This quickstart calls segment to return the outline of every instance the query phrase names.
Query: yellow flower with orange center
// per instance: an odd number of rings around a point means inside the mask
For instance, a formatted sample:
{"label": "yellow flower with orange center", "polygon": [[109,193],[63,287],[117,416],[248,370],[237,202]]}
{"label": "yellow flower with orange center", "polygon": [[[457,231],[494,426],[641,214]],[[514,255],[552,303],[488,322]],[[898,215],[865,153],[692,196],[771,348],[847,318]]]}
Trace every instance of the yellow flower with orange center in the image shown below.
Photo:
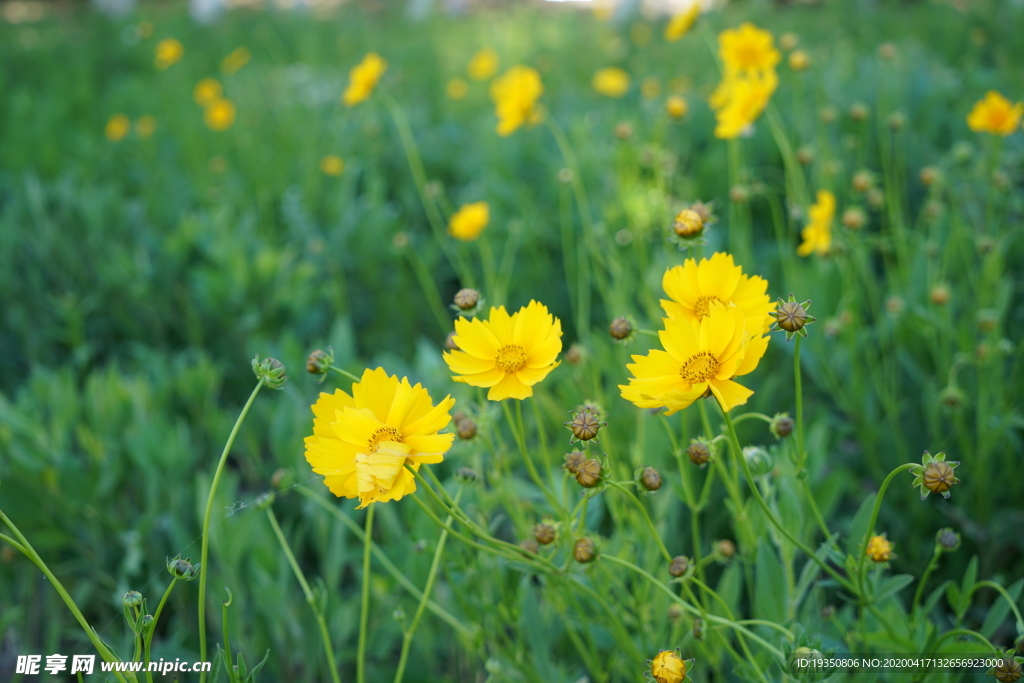
{"label": "yellow flower with orange center", "polygon": [[483,48],[473,55],[468,64],[467,69],[467,73],[471,79],[480,81],[489,79],[498,71],[500,61],[497,52],[491,48]]}
{"label": "yellow flower with orange center", "polygon": [[717,124],[714,133],[719,139],[733,139],[748,130],[764,111],[778,85],[778,77],[773,69],[759,72],[739,73],[726,76],[710,97],[710,103],[715,112]]}
{"label": "yellow flower with orange center", "polygon": [[542,120],[542,115],[537,105],[537,101],[544,91],[539,73],[531,67],[517,65],[510,68],[491,84],[490,95],[496,106],[496,111],[499,121],[496,129],[499,135],[508,136],[525,124],[534,125]]}
{"label": "yellow flower with orange center", "polygon": [[203,116],[206,126],[213,131],[222,131],[226,130],[232,126],[236,117],[236,109],[234,104],[228,99],[224,98],[220,98],[209,104],[204,110]]}
{"label": "yellow flower with orange center", "polygon": [[346,106],[353,107],[369,98],[380,79],[387,69],[388,63],[375,52],[369,52],[361,62],[350,70],[350,79],[349,84],[343,95],[342,100]]}
{"label": "yellow flower with orange center", "polygon": [[994,135],[1007,136],[1016,131],[1020,125],[1021,119],[1024,114],[1024,103],[1019,102],[1014,104],[997,91],[988,91],[984,98],[976,103],[967,117],[967,124],[972,131],[989,133]]}
{"label": "yellow flower with orange center", "polygon": [[609,67],[600,70],[595,73],[592,80],[592,87],[599,93],[606,96],[616,98],[620,98],[625,95],[629,88],[630,84],[630,77],[628,73],[622,69],[617,67]]}
{"label": "yellow flower with orange center", "polygon": [[322,393],[312,408],[314,415],[313,434],[305,439],[305,457],[316,473],[324,476],[324,482],[335,496],[360,499],[360,509],[372,503],[396,500],[416,490],[415,477],[405,468],[406,463],[417,471],[424,464],[440,463],[453,442],[454,434],[439,434],[451,421],[450,411],[456,400],[448,396],[435,407],[428,392],[420,384],[410,385],[408,379],[389,375],[381,368],[365,370],[360,380],[352,385],[351,395],[338,388],[334,394]]}
{"label": "yellow flower with orange center", "polygon": [[831,228],[836,208],[836,202],[834,194],[827,190],[819,190],[817,194],[817,202],[809,208],[810,223],[802,230],[801,234],[803,241],[798,247],[797,252],[799,256],[805,257],[815,252],[820,256],[827,255],[831,246],[832,238]]}
{"label": "yellow flower with orange center", "polygon": [[543,304],[533,301],[510,316],[503,307],[491,308],[488,320],[456,318],[453,342],[458,350],[443,354],[450,371],[455,372],[454,381],[489,389],[487,399],[497,401],[508,398],[524,399],[533,395],[533,386],[543,380],[559,363],[556,359],[562,348],[562,331],[559,319],[550,314]]}
{"label": "yellow flower with orange center", "polygon": [[463,241],[472,241],[478,238],[489,222],[489,206],[487,202],[480,201],[462,206],[450,219],[448,227],[448,235]]}
{"label": "yellow flower with orange center", "polygon": [[758,28],[750,23],[744,23],[737,29],[728,29],[720,33],[718,40],[719,44],[719,54],[727,73],[761,71],[773,70],[781,59],[781,53],[775,48],[773,36],[769,31]]}
{"label": "yellow flower with orange center", "polygon": [[678,40],[688,33],[701,13],[700,2],[694,1],[688,9],[673,16],[665,27],[664,37],[667,41],[672,42]]}
{"label": "yellow flower with orange center", "polygon": [[105,125],[104,132],[106,138],[112,142],[119,142],[127,135],[131,128],[131,121],[126,115],[118,113],[112,116]]}
{"label": "yellow flower with orange center", "polygon": [[770,314],[776,307],[767,294],[768,282],[759,276],[749,276],[744,273],[742,267],[735,264],[732,255],[720,252],[698,262],[692,258],[688,259],[681,265],[670,268],[664,273],[662,285],[670,300],[661,300],[661,306],[669,318],[698,321],[708,316],[714,302],[741,309],[746,320],[746,327],[752,332],[766,333],[773,322]]}
{"label": "yellow flower with orange center", "polygon": [[220,82],[214,78],[204,78],[197,83],[193,90],[193,98],[198,105],[205,108],[223,97],[223,88]]}
{"label": "yellow flower with orange center", "polygon": [[182,43],[176,39],[172,38],[167,38],[158,43],[155,50],[155,63],[158,69],[164,70],[176,63],[183,57],[184,51]]}

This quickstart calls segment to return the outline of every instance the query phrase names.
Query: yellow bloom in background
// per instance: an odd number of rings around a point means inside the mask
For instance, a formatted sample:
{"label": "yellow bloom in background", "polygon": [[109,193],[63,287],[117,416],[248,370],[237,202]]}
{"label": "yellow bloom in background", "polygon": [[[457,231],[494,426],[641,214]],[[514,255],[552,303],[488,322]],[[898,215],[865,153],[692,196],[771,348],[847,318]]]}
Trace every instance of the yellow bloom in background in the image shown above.
{"label": "yellow bloom in background", "polygon": [[983,99],[977,102],[967,117],[967,124],[972,131],[989,133],[995,135],[1007,136],[1016,131],[1020,124],[1022,115],[1024,111],[1024,103],[1013,103],[997,91],[988,91]]}
{"label": "yellow bloom in background", "polygon": [[531,67],[518,65],[511,67],[491,84],[490,95],[496,106],[496,111],[499,121],[496,128],[499,135],[508,136],[525,124],[534,124],[542,120],[542,115],[537,106],[537,101],[544,91],[539,73]]}
{"label": "yellow bloom in background", "polygon": [[489,320],[456,318],[453,341],[458,350],[443,354],[450,371],[457,373],[452,380],[473,386],[489,388],[487,399],[497,401],[509,398],[524,399],[533,395],[533,386],[543,380],[560,363],[555,360],[562,349],[560,321],[548,312],[545,305],[532,301],[510,317],[504,307],[490,308]]}
{"label": "yellow bloom in background", "polygon": [[808,69],[811,63],[810,57],[807,52],[801,49],[797,49],[790,53],[788,60],[789,67],[795,71],[802,71]]}
{"label": "yellow bloom in background", "polygon": [[344,163],[343,159],[336,155],[326,155],[321,160],[319,166],[323,174],[330,176],[340,176],[344,170]]}
{"label": "yellow bloom in background", "polygon": [[893,558],[892,549],[892,543],[883,535],[875,535],[870,538],[868,542],[865,554],[869,556],[873,562],[879,563],[886,562]]}
{"label": "yellow bloom in background", "polygon": [[452,444],[455,434],[439,434],[451,421],[450,410],[456,401],[448,396],[435,407],[428,392],[420,384],[410,385],[408,379],[389,375],[381,368],[364,371],[360,381],[352,385],[351,396],[338,388],[333,394],[322,393],[312,408],[314,414],[313,435],[305,438],[305,457],[316,473],[324,476],[324,482],[335,496],[360,499],[359,509],[372,503],[396,500],[416,490],[415,478],[404,466],[408,464],[417,471],[421,465],[439,463]]}
{"label": "yellow bloom in background", "polygon": [[467,95],[469,87],[468,83],[464,80],[460,78],[454,78],[448,82],[446,89],[446,93],[449,98],[453,100],[461,100]]}
{"label": "yellow bloom in background", "polygon": [[467,68],[467,72],[470,78],[480,81],[489,79],[497,72],[500,62],[497,52],[491,48],[483,48],[473,55],[468,64]]}
{"label": "yellow bloom in background", "polygon": [[602,69],[595,73],[592,80],[592,87],[599,93],[608,97],[619,98],[626,94],[630,85],[630,77],[628,73],[622,69],[617,67],[609,67]]}
{"label": "yellow bloom in background", "polygon": [[214,131],[222,131],[226,130],[232,126],[236,117],[236,110],[234,104],[229,100],[224,97],[213,102],[204,109],[204,121],[207,127]]}
{"label": "yellow bloom in background", "polygon": [[662,286],[670,300],[659,301],[668,318],[699,322],[710,314],[711,307],[715,302],[731,307],[737,307],[742,311],[746,320],[746,327],[752,332],[767,333],[773,320],[769,315],[776,307],[767,294],[768,282],[758,275],[749,276],[743,273],[742,267],[735,264],[731,254],[720,252],[698,262],[692,258],[686,259],[683,264],[668,269],[663,276]]}
{"label": "yellow bloom in background", "polygon": [[641,93],[644,99],[651,100],[655,99],[661,94],[661,83],[656,77],[648,77],[643,80],[641,84]]}
{"label": "yellow bloom in background", "polygon": [[448,227],[448,235],[463,241],[472,241],[478,238],[489,222],[489,205],[484,201],[463,205],[450,219]]}
{"label": "yellow bloom in background", "polygon": [[666,113],[672,118],[678,119],[684,117],[688,112],[688,104],[685,98],[677,95],[672,95],[666,101]]}
{"label": "yellow bloom in background", "polygon": [[345,105],[351,107],[364,101],[369,98],[388,66],[387,61],[374,52],[367,54],[361,62],[350,70],[350,81],[342,99]]}
{"label": "yellow bloom in background", "polygon": [[239,47],[230,53],[221,61],[220,69],[223,75],[230,75],[235,73],[248,64],[251,59],[251,53],[249,49],[245,47]]}
{"label": "yellow bloom in background", "polygon": [[719,139],[732,139],[744,133],[759,117],[766,107],[778,85],[778,75],[772,70],[729,75],[716,89],[710,99],[710,103],[715,112],[717,124],[714,133]]}
{"label": "yellow bloom in background", "polygon": [[223,88],[220,82],[214,78],[204,78],[197,83],[193,90],[193,98],[196,103],[203,107],[207,107],[223,97]]}
{"label": "yellow bloom in background", "polygon": [[135,125],[135,134],[141,139],[145,139],[149,137],[155,132],[157,125],[156,119],[151,115],[143,115],[136,120]]}
{"label": "yellow bloom in background", "polygon": [[665,29],[664,36],[667,41],[672,42],[678,40],[688,33],[701,13],[700,3],[695,1],[688,9],[673,16],[670,20]]}
{"label": "yellow bloom in background", "polygon": [[817,202],[809,208],[810,223],[802,231],[801,235],[803,239],[797,250],[798,256],[805,257],[815,251],[820,257],[828,254],[831,244],[831,228],[835,213],[836,203],[834,194],[827,190],[819,190],[817,194]]}
{"label": "yellow bloom in background", "polygon": [[131,128],[131,124],[130,120],[126,115],[118,113],[112,116],[105,125],[104,132],[106,138],[112,142],[119,142],[127,135]]}
{"label": "yellow bloom in background", "polygon": [[781,54],[774,46],[774,39],[769,31],[758,28],[750,23],[744,23],[737,29],[728,29],[720,33],[718,40],[719,44],[719,54],[727,72],[739,72],[762,71],[774,69],[781,59]]}
{"label": "yellow bloom in background", "polygon": [[612,0],[594,0],[592,13],[596,20],[603,22],[608,21],[614,14],[614,5]]}
{"label": "yellow bloom in background", "polygon": [[664,350],[653,349],[646,356],[632,355],[634,363],[626,366],[633,373],[628,385],[620,385],[621,395],[642,409],[666,408],[668,416],[685,408],[709,392],[716,397],[724,411],[743,405],[754,392],[735,382],[732,378],[748,374],[756,368],[767,347],[769,338],[758,330],[748,332],[743,309],[713,302],[709,314],[699,319],[664,319],[665,329],[658,332]]}
{"label": "yellow bloom in background", "polygon": [[176,39],[172,38],[168,38],[160,41],[156,46],[155,53],[155,63],[158,69],[165,70],[182,59],[184,53],[184,49],[182,43]]}

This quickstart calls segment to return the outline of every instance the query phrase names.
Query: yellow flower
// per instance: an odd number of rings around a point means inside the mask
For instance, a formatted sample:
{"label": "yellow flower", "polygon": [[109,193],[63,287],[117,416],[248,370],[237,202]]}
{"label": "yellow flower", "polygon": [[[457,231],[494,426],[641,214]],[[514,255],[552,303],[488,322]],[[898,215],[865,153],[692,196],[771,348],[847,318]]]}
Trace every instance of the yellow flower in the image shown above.
{"label": "yellow flower", "polygon": [[561,339],[562,331],[560,321],[549,313],[543,304],[533,301],[510,316],[503,307],[491,308],[488,320],[456,318],[453,341],[459,350],[444,354],[444,358],[450,370],[456,374],[452,380],[473,386],[489,388],[487,399],[497,401],[508,398],[525,399],[533,395],[532,387],[544,379],[560,363],[555,360],[562,347]]}
{"label": "yellow flower", "polygon": [[334,394],[322,393],[312,408],[314,413],[313,434],[305,439],[305,456],[315,473],[324,475],[324,482],[337,497],[360,498],[360,509],[372,503],[396,500],[416,490],[415,478],[403,465],[408,464],[417,471],[422,464],[440,463],[452,444],[455,434],[438,434],[451,422],[450,410],[456,401],[448,396],[435,407],[429,394],[420,384],[410,385],[408,379],[389,375],[381,368],[365,370],[359,382],[353,384],[351,396],[338,388]]}
{"label": "yellow flower", "polygon": [[491,48],[483,48],[473,55],[468,64],[467,68],[467,72],[470,78],[480,81],[489,79],[496,73],[499,67],[499,57],[496,51]]}
{"label": "yellow flower", "polygon": [[874,562],[879,563],[886,562],[893,558],[892,549],[892,543],[883,535],[877,535],[870,538],[866,549],[866,553]]}
{"label": "yellow flower", "polygon": [[712,304],[716,302],[740,309],[745,317],[747,330],[766,334],[773,321],[769,314],[777,308],[767,294],[768,282],[759,276],[747,276],[741,266],[735,265],[732,255],[720,252],[698,262],[694,258],[686,259],[682,265],[670,268],[664,273],[662,285],[669,299],[660,302],[668,318],[699,322],[710,314]]}
{"label": "yellow flower", "polygon": [[388,66],[387,61],[374,52],[367,54],[359,64],[350,70],[350,81],[342,99],[345,105],[351,107],[364,101],[369,98]]}
{"label": "yellow flower", "polygon": [[446,89],[446,93],[449,98],[453,100],[461,100],[467,95],[469,87],[467,82],[460,78],[454,78],[448,82]]}
{"label": "yellow flower", "polygon": [[230,75],[235,73],[247,64],[251,58],[251,51],[245,47],[239,47],[230,53],[221,61],[220,70],[225,75]]}
{"label": "yellow flower", "polygon": [[719,139],[732,139],[744,133],[758,118],[764,110],[778,85],[778,77],[772,69],[767,71],[728,75],[711,95],[710,104],[715,111],[717,124],[714,133]]}
{"label": "yellow flower", "polygon": [[673,651],[669,650],[661,650],[653,660],[648,660],[651,670],[651,676],[656,683],[682,683],[685,679],[688,668],[694,663],[694,659],[682,661],[678,649]]}
{"label": "yellow flower", "polygon": [[499,121],[496,128],[499,135],[509,136],[524,124],[535,124],[541,120],[542,116],[537,106],[537,101],[544,91],[539,73],[531,67],[517,65],[510,68],[491,84],[490,95],[496,106],[496,111]]}
{"label": "yellow flower", "polygon": [[105,127],[104,132],[106,138],[112,142],[119,142],[127,135],[131,128],[131,122],[127,116],[119,113],[112,116],[108,121]]}
{"label": "yellow flower", "polygon": [[204,121],[207,127],[214,131],[222,131],[226,130],[232,126],[236,117],[236,110],[234,104],[229,100],[225,98],[220,98],[209,104],[204,111]]}
{"label": "yellow flower", "polygon": [[641,85],[641,92],[644,99],[651,100],[657,98],[661,92],[661,85],[657,78],[653,77],[649,77],[644,79]]}
{"label": "yellow flower", "polygon": [[998,91],[988,91],[984,98],[976,103],[967,117],[967,124],[972,131],[979,132],[985,132],[995,135],[1007,136],[1016,131],[1024,113],[1024,103],[1012,103]]}
{"label": "yellow flower", "polygon": [[344,161],[338,155],[326,155],[321,160],[319,165],[321,170],[325,175],[332,176],[340,176],[344,170]]}
{"label": "yellow flower", "polygon": [[728,307],[718,302],[712,302],[709,314],[699,319],[663,319],[666,328],[658,333],[664,350],[653,349],[646,356],[632,355],[634,363],[626,366],[633,373],[628,385],[619,385],[623,397],[641,408],[666,408],[668,416],[687,407],[699,398],[713,393],[725,412],[744,404],[753,392],[732,380],[754,370],[766,350],[769,338],[756,329],[752,332],[747,329],[743,310],[738,307]]}
{"label": "yellow flower", "polygon": [[135,131],[137,136],[141,139],[145,139],[149,137],[155,132],[157,125],[156,119],[151,115],[143,115],[136,120],[135,125]]}
{"label": "yellow flower", "polygon": [[737,29],[728,29],[719,34],[719,53],[727,73],[736,72],[764,71],[774,69],[781,59],[781,54],[775,49],[773,37],[769,31],[758,28],[750,23],[744,23]]}
{"label": "yellow flower", "polygon": [[182,43],[176,39],[172,38],[167,38],[159,42],[156,47],[155,54],[155,63],[158,69],[163,70],[168,68],[179,61],[183,57],[184,51]]}
{"label": "yellow flower", "polygon": [[807,52],[798,48],[789,55],[788,61],[789,67],[795,71],[802,71],[810,67],[811,61]]}
{"label": "yellow flower", "polygon": [[695,1],[688,9],[673,16],[670,20],[665,29],[664,36],[667,41],[672,42],[678,40],[689,32],[696,21],[700,14],[700,3]]}
{"label": "yellow flower", "polygon": [[618,99],[627,93],[630,83],[630,77],[628,73],[622,69],[617,67],[610,67],[599,70],[593,77],[592,84],[593,89],[601,94]]}
{"label": "yellow flower", "polygon": [[450,219],[448,227],[448,235],[463,241],[472,241],[477,239],[489,223],[489,205],[484,201],[463,205]]}
{"label": "yellow flower", "polygon": [[197,83],[193,91],[193,98],[197,104],[203,107],[207,107],[223,97],[223,88],[221,84],[217,79],[211,78],[204,78]]}
{"label": "yellow flower", "polygon": [[666,111],[669,116],[676,119],[681,118],[687,114],[688,110],[688,104],[685,98],[677,95],[672,95],[666,101]]}
{"label": "yellow flower", "polygon": [[802,231],[801,235],[803,239],[797,250],[798,255],[805,257],[815,251],[820,257],[828,254],[832,242],[831,228],[835,213],[836,205],[835,196],[828,190],[819,190],[817,194],[817,202],[809,208],[810,222]]}

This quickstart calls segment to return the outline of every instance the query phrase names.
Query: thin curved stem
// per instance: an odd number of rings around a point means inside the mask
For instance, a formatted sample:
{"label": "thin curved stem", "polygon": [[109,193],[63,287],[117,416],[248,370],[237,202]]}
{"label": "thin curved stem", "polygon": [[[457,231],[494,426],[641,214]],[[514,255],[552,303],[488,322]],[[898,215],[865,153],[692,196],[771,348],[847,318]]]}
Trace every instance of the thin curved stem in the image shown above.
{"label": "thin curved stem", "polygon": [[644,506],[640,500],[630,491],[617,482],[612,481],[608,483],[613,487],[623,492],[626,496],[632,500],[641,513],[666,562],[671,565],[674,559],[667,549]]}
{"label": "thin curved stem", "polygon": [[370,589],[370,565],[373,523],[375,504],[370,504],[368,508],[365,523],[365,527],[361,606],[357,658],[357,683],[366,683],[365,661],[368,626]]}
{"label": "thin curved stem", "polygon": [[1005,588],[991,580],[983,580],[976,583],[969,593],[972,594],[979,588],[984,587],[989,587],[997,591],[1007,602],[1010,608],[1013,612],[1017,620],[1017,627],[1019,632],[1024,632],[1024,620],[1017,606]]}
{"label": "thin curved stem", "polygon": [[153,683],[152,673],[149,670],[151,644],[160,615],[167,600],[178,580],[178,576],[174,576],[164,593],[153,616],[153,620],[150,625],[149,630],[145,638],[145,662],[146,676],[148,683]]}
{"label": "thin curved stem", "polygon": [[[859,554],[858,567],[858,576],[860,581],[863,581],[864,568],[867,544],[873,533],[884,495],[891,481],[899,474],[916,466],[916,463],[905,463],[890,472],[883,482],[876,497],[871,517],[864,537],[860,546],[861,550]],[[857,593],[862,594],[862,590]]]}
{"label": "thin curved stem", "polygon": [[361,378],[358,377],[353,374],[346,371],[331,364],[328,369],[328,370],[348,379],[356,383],[361,382]]}

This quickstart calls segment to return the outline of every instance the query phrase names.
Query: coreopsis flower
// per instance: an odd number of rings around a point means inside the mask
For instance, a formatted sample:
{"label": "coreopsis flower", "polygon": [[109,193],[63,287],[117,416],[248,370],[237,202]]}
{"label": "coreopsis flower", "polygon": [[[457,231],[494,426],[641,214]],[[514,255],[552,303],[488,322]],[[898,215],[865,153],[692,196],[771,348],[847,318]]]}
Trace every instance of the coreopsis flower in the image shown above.
{"label": "coreopsis flower", "polygon": [[204,110],[204,121],[207,127],[214,131],[222,131],[226,130],[232,126],[236,117],[236,110],[234,104],[228,99],[224,98],[220,98],[209,104]]}
{"label": "coreopsis flower", "polygon": [[477,239],[489,223],[489,206],[487,202],[481,201],[462,206],[456,213],[451,216],[448,227],[448,235],[463,241],[472,241]]}
{"label": "coreopsis flower", "polygon": [[685,98],[677,95],[673,95],[668,98],[665,105],[666,112],[671,118],[676,119],[684,117],[688,111],[688,104]]}
{"label": "coreopsis flower", "polygon": [[675,650],[661,650],[654,659],[646,661],[650,667],[650,675],[656,683],[682,683],[686,678],[687,670],[693,666],[696,659],[682,660],[679,648]]}
{"label": "coreopsis flower", "polygon": [[141,139],[149,138],[155,132],[157,125],[155,117],[147,114],[139,117],[135,122],[134,127],[136,135]]}
{"label": "coreopsis flower", "polygon": [[744,133],[756,121],[767,106],[778,85],[778,77],[774,70],[770,70],[756,71],[728,74],[711,95],[710,104],[715,111],[716,121],[715,136],[721,139],[733,139]]}
{"label": "coreopsis flower", "polygon": [[719,54],[727,73],[769,71],[774,69],[781,59],[781,53],[775,48],[773,36],[769,31],[760,29],[748,22],[743,24],[737,29],[728,29],[718,34]]}
{"label": "coreopsis flower", "polygon": [[453,100],[461,100],[468,94],[469,86],[467,82],[460,78],[453,78],[446,84],[446,93],[449,98]]}
{"label": "coreopsis flower", "polygon": [[560,321],[549,313],[545,305],[533,301],[510,316],[503,307],[491,308],[488,319],[458,317],[455,321],[455,343],[459,349],[443,355],[451,371],[455,373],[454,381],[489,389],[487,399],[497,401],[509,398],[524,399],[533,395],[532,387],[544,379],[560,363],[555,360],[562,347],[562,331]]}
{"label": "coreopsis flower", "polygon": [[183,57],[184,51],[182,43],[176,39],[172,38],[168,38],[160,41],[156,46],[155,51],[155,63],[157,68],[161,70],[165,70],[179,61]]}
{"label": "coreopsis flower", "polygon": [[767,332],[772,322],[770,313],[776,308],[767,294],[768,282],[758,275],[747,276],[741,266],[735,265],[732,255],[720,252],[698,262],[692,258],[684,260],[684,264],[667,269],[663,277],[662,285],[670,300],[660,300],[662,307],[669,318],[698,322],[710,314],[711,306],[714,302],[741,309],[746,320],[746,326],[752,332]]}
{"label": "coreopsis flower", "polygon": [[375,52],[369,52],[361,62],[350,70],[350,77],[349,84],[343,95],[342,100],[346,106],[353,107],[369,98],[376,86],[379,80],[387,69],[388,63]]}
{"label": "coreopsis flower", "polygon": [[733,381],[735,377],[746,375],[756,368],[767,347],[768,339],[758,328],[752,332],[747,330],[744,310],[736,306],[727,307],[718,301],[711,302],[710,313],[700,319],[664,318],[665,329],[658,333],[664,350],[653,349],[646,356],[632,355],[634,363],[626,366],[633,374],[628,385],[619,385],[623,397],[641,408],[666,408],[668,416],[685,408],[703,396],[714,395],[725,412],[744,404],[754,392]]}
{"label": "coreopsis flower", "polygon": [[205,108],[223,97],[223,88],[221,84],[217,79],[211,78],[204,78],[197,83],[193,90],[193,98],[196,103]]}
{"label": "coreopsis flower", "polygon": [[480,81],[489,79],[496,73],[499,67],[499,57],[496,51],[491,48],[483,48],[473,55],[468,64],[467,69],[467,73],[471,79]]}
{"label": "coreopsis flower", "polygon": [[831,229],[836,207],[836,202],[834,194],[827,190],[818,190],[816,203],[809,208],[810,223],[802,230],[801,234],[803,241],[798,247],[797,254],[804,258],[814,252],[821,256],[827,255],[831,246],[832,238]]}
{"label": "coreopsis flower", "polygon": [[608,67],[600,70],[595,73],[592,80],[592,86],[597,93],[614,98],[620,98],[625,95],[629,88],[630,84],[630,77],[628,73],[622,69],[617,67]]}
{"label": "coreopsis flower", "polygon": [[994,90],[987,92],[984,98],[976,103],[967,117],[967,124],[972,131],[989,133],[995,135],[1006,136],[1016,131],[1020,125],[1021,119],[1024,114],[1024,103],[1019,102],[1014,104],[999,92]]}
{"label": "coreopsis flower", "polygon": [[105,137],[112,142],[119,142],[127,135],[131,128],[131,121],[126,115],[119,113],[112,116],[105,125],[104,132]]}
{"label": "coreopsis flower", "polygon": [[381,368],[365,370],[359,382],[353,383],[350,395],[338,388],[333,394],[323,393],[312,407],[314,413],[313,434],[305,438],[305,457],[316,473],[324,476],[324,482],[335,496],[360,499],[360,509],[372,503],[396,500],[416,490],[415,478],[404,466],[408,464],[417,471],[421,465],[440,463],[452,444],[455,434],[439,434],[451,421],[450,411],[456,400],[448,396],[435,406],[428,392],[420,384],[410,385],[408,379],[389,375]]}
{"label": "coreopsis flower", "polygon": [[946,461],[946,452],[941,452],[933,456],[926,450],[921,463],[909,471],[915,477],[912,487],[920,487],[922,501],[931,493],[937,493],[948,499],[953,485],[960,483],[954,472],[955,468],[961,464],[957,461]]}
{"label": "coreopsis flower", "polygon": [[677,41],[689,32],[699,16],[701,11],[700,2],[693,2],[688,9],[674,15],[666,26],[664,33],[665,40],[671,42]]}
{"label": "coreopsis flower", "polygon": [[491,84],[490,95],[496,106],[496,111],[499,121],[496,128],[499,135],[508,136],[525,124],[534,124],[543,119],[536,102],[544,91],[539,73],[531,67],[518,65],[510,68]]}
{"label": "coreopsis flower", "polygon": [[245,47],[238,47],[230,53],[221,61],[220,70],[225,75],[230,75],[235,73],[245,66],[251,59],[251,53],[249,49]]}
{"label": "coreopsis flower", "polygon": [[896,557],[892,552],[893,545],[883,534],[872,536],[869,540],[865,552],[866,555],[870,557],[873,562],[880,563],[886,562]]}
{"label": "coreopsis flower", "polygon": [[323,157],[320,161],[319,166],[322,173],[326,175],[335,177],[339,176],[343,173],[345,165],[343,159],[336,155],[331,154]]}

